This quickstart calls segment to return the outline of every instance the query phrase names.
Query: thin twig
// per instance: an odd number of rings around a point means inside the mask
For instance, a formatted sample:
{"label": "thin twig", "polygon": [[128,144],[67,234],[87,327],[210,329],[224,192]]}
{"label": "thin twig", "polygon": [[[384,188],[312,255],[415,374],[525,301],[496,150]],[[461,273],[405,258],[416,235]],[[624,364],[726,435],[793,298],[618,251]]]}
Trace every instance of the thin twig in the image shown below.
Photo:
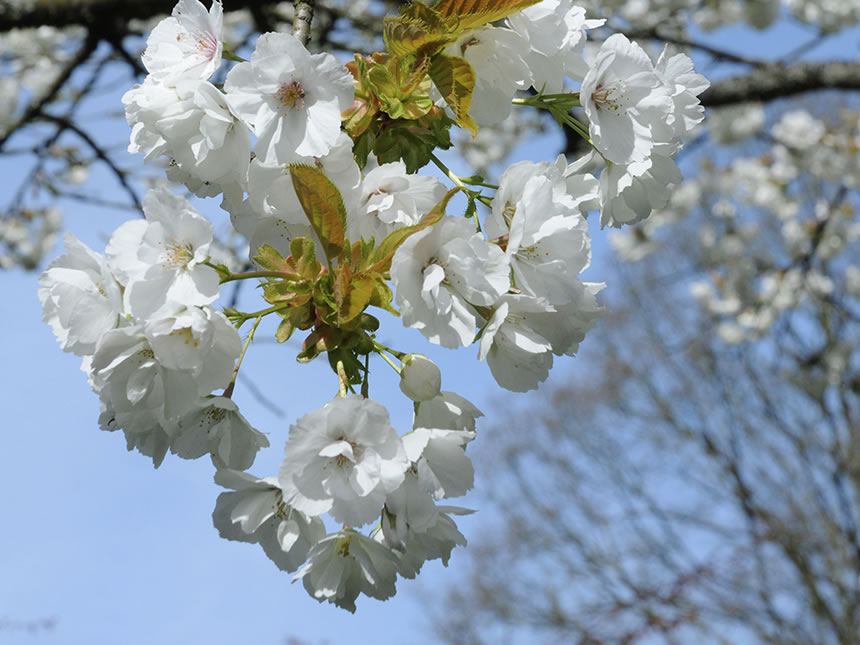
{"label": "thin twig", "polygon": [[89,134],[67,119],[49,114],[45,113],[41,113],[38,118],[59,125],[62,129],[71,131],[83,140],[92,150],[95,155],[108,166],[111,171],[116,177],[119,183],[127,193],[131,201],[137,210],[143,211],[141,203],[136,193],[129,183],[123,171],[119,169],[107,155],[105,151],[92,139]]}

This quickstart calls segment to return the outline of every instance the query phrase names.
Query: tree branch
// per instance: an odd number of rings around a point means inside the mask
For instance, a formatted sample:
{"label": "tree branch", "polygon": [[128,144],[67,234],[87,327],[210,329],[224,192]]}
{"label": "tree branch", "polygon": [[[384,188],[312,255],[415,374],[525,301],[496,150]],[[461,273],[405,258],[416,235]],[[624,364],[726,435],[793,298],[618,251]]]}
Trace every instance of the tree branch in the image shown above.
{"label": "tree branch", "polygon": [[860,90],[860,63],[835,61],[820,63],[801,63],[788,66],[773,64],[758,68],[745,75],[733,77],[716,82],[700,96],[702,104],[708,107],[715,107],[747,102],[764,102],[787,97],[806,92],[828,89]]}
{"label": "tree branch", "polygon": [[[127,22],[132,19],[145,19],[160,15],[169,15],[176,4],[176,0],[136,0],[132,3],[125,0],[36,0],[30,3],[18,3],[4,2],[0,3],[0,33],[15,28],[50,26],[60,28],[79,25],[100,25],[106,20]],[[233,10],[278,4],[272,0],[231,0],[229,9]]]}
{"label": "tree branch", "polygon": [[41,113],[37,118],[54,123],[63,129],[68,130],[74,133],[84,141],[91,149],[98,159],[104,162],[115,176],[119,183],[129,196],[130,201],[138,211],[143,212],[142,205],[136,193],[127,180],[125,172],[118,168],[114,162],[110,159],[105,151],[83,130],[72,122],[64,118],[45,113]]}
{"label": "tree branch", "polygon": [[98,45],[98,37],[90,31],[77,53],[67,62],[54,81],[41,96],[35,97],[19,119],[9,127],[4,133],[0,134],[0,151],[11,137],[22,127],[26,125],[41,112],[44,107],[55,99],[65,84],[76,70],[92,55]]}

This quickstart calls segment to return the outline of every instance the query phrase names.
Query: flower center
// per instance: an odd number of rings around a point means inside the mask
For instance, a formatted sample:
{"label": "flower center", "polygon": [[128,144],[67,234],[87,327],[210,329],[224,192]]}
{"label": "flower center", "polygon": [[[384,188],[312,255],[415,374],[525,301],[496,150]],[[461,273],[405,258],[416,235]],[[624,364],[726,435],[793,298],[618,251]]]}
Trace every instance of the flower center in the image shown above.
{"label": "flower center", "polygon": [[621,107],[621,100],[623,97],[624,90],[623,86],[613,85],[606,86],[598,85],[592,95],[592,98],[598,108],[611,109],[617,112]]}
{"label": "flower center", "polygon": [[206,412],[202,421],[207,425],[214,425],[226,418],[227,410],[221,408],[211,407]]}
{"label": "flower center", "polygon": [[276,94],[277,100],[288,109],[304,108],[304,101],[306,94],[304,89],[299,81],[292,81],[287,84],[282,84]]}
{"label": "flower center", "polygon": [[207,60],[212,60],[217,50],[218,42],[215,36],[210,32],[197,33],[197,51],[204,55]]}
{"label": "flower center", "polygon": [[165,250],[162,256],[162,266],[169,269],[186,268],[193,258],[194,254],[192,246],[189,242],[174,239],[164,244]]}
{"label": "flower center", "polygon": [[[196,347],[199,345],[199,340],[194,339],[192,331],[190,327],[180,328],[169,332],[168,336],[176,336],[183,341],[186,345],[193,342],[193,346]],[[212,411],[217,411],[224,412],[224,410],[217,408],[213,408],[209,413],[211,417]],[[223,418],[223,413],[220,417]]]}

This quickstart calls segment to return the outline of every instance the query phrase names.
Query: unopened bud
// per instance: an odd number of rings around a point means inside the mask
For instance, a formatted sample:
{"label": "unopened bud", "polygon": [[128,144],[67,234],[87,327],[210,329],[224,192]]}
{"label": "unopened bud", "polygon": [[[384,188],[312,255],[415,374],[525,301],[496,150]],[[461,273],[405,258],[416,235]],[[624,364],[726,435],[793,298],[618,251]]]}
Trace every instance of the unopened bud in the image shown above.
{"label": "unopened bud", "polygon": [[423,354],[408,354],[401,360],[401,376],[400,387],[403,393],[413,401],[424,401],[432,399],[440,393],[441,387],[441,372],[434,362]]}

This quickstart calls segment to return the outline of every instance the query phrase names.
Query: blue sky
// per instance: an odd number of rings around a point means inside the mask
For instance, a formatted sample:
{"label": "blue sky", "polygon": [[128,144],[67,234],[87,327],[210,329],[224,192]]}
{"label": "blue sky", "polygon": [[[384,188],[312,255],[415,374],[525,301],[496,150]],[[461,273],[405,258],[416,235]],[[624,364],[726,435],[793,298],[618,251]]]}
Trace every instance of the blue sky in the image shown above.
{"label": "blue sky", "polygon": [[[4,466],[0,472],[5,530],[0,532],[0,620],[14,627],[0,632],[2,643],[125,643],[129,645],[185,643],[284,643],[292,635],[310,643],[369,642],[380,644],[432,642],[425,603],[456,579],[457,550],[447,571],[438,562],[428,563],[417,581],[398,581],[398,595],[386,602],[360,598],[356,615],[316,601],[271,564],[258,547],[221,540],[211,524],[211,512],[220,489],[212,481],[213,468],[209,460],[186,461],[169,455],[158,471],[141,454],[126,452],[123,436],[98,430],[98,400],[88,387],[77,357],[61,352],[49,328],[43,324],[36,294],[38,273],[0,272],[0,287],[7,302],[0,325],[0,350],[5,361],[0,383],[4,408]],[[333,397],[336,382],[323,358],[304,366],[294,362],[297,340],[283,346],[263,342],[251,347],[234,396],[251,423],[269,435],[272,447],[260,453],[252,472],[262,477],[276,473],[290,422]],[[418,332],[403,329],[395,319],[382,313],[382,341],[403,350],[426,352],[443,367],[443,387],[466,396],[487,413],[471,453],[478,456],[477,487],[481,486],[480,447],[495,432],[516,430],[505,427],[501,396],[485,365],[475,361],[476,347],[450,352],[428,344]],[[729,28],[701,36],[729,49],[742,42],[749,56],[789,50],[810,31],[787,25],[763,34],[746,28]],[[66,227],[97,251],[126,215],[67,203]],[[395,426],[406,432],[411,420],[409,403],[398,393],[395,374],[378,359],[373,368],[371,395],[389,406]],[[856,57],[858,32],[855,27],[812,56]],[[519,151],[519,157],[538,160],[554,157],[555,140],[541,139]],[[242,386],[248,379],[283,410],[283,416],[271,412]],[[14,625],[45,619],[57,621],[53,630],[28,633]],[[481,530],[482,514],[459,521],[467,537]],[[218,223],[226,221],[213,199],[200,207]],[[5,159],[0,166],[9,187],[20,169]],[[114,186],[108,175],[96,167],[90,186]],[[550,383],[564,380],[565,361],[550,376]],[[480,498],[474,494],[462,499],[462,505],[480,508]],[[596,251],[605,249],[605,237],[594,230]],[[601,280],[599,260],[585,277]],[[250,288],[244,301],[258,308]],[[528,403],[528,396],[517,396],[516,403]],[[263,326],[257,338],[268,336]]]}

